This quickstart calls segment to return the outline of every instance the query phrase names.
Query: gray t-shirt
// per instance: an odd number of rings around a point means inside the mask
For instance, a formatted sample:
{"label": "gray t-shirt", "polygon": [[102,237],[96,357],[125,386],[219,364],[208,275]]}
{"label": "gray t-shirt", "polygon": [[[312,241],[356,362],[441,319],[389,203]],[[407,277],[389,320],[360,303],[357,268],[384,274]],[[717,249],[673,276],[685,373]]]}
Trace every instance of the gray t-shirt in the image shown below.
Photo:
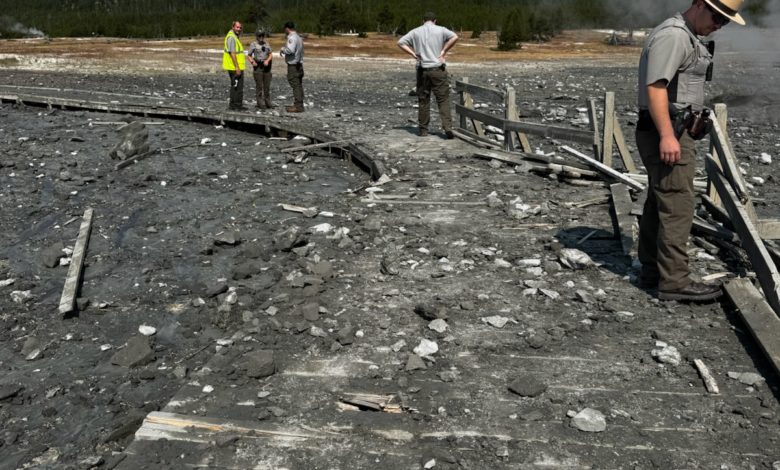
{"label": "gray t-shirt", "polygon": [[286,45],[282,48],[281,52],[284,54],[286,63],[290,65],[298,64],[303,62],[304,49],[302,38],[294,31],[288,34]]}
{"label": "gray t-shirt", "polygon": [[696,69],[708,66],[711,57],[707,51],[687,28],[684,18],[680,13],[668,19],[655,28],[648,37],[640,59],[638,78],[638,107],[643,110],[648,109],[649,105],[647,86],[665,79],[669,93],[670,104],[672,108],[680,108],[691,104],[698,108],[703,102],[704,86],[703,77],[694,79],[688,78],[684,83],[680,83],[674,79],[680,71],[701,72]]}
{"label": "gray t-shirt", "polygon": [[227,38],[227,52],[237,52],[237,48],[236,37],[233,35],[229,35]]}
{"label": "gray t-shirt", "polygon": [[421,59],[421,66],[424,68],[434,68],[443,64],[439,58],[445,43],[455,36],[455,33],[446,28],[437,25],[432,21],[428,21],[423,25],[412,30],[402,37],[398,42],[399,45],[405,45],[411,47],[418,55]]}

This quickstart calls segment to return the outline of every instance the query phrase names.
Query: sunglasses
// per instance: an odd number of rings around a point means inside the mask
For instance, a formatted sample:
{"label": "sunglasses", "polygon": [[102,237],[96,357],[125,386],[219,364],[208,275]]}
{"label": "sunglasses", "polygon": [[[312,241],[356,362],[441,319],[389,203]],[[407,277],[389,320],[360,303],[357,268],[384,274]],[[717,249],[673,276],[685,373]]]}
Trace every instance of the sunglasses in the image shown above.
{"label": "sunglasses", "polygon": [[719,12],[705,2],[705,5],[711,14],[712,20],[715,24],[722,27],[729,23],[730,19],[724,16]]}

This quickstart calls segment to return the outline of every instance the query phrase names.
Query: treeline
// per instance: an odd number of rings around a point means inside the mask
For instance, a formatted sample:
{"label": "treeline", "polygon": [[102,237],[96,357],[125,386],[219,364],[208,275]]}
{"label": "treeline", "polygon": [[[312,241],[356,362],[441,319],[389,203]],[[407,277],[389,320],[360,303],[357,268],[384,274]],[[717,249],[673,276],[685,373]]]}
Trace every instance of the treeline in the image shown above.
{"label": "treeline", "polygon": [[[439,14],[439,23],[457,31],[511,30],[505,43],[543,38],[565,28],[592,27],[648,27],[688,4],[686,0],[655,0],[651,2],[637,2],[621,0],[289,0],[236,0],[230,3],[219,0],[24,0],[0,0],[0,37],[15,37],[42,34],[55,37],[111,36],[116,37],[163,38],[222,34],[229,28],[232,20],[237,18],[248,24],[248,30],[260,25],[274,32],[280,32],[285,21],[294,20],[302,32],[325,35],[342,32],[365,32],[374,31],[400,34],[420,24],[423,12],[431,10]],[[772,0],[752,0],[746,8],[756,16],[767,14]]]}

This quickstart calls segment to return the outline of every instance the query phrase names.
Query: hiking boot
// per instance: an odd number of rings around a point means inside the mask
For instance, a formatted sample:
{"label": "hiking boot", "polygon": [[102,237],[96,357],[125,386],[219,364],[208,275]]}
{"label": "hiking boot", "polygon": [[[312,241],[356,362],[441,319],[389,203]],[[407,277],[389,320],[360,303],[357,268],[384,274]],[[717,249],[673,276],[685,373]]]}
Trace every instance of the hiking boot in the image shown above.
{"label": "hiking boot", "polygon": [[446,130],[445,133],[445,138],[449,140],[451,140],[455,138],[454,132],[450,130]]}
{"label": "hiking boot", "polygon": [[425,137],[429,135],[428,130],[421,129],[419,130],[418,131],[418,136],[423,137]]}
{"label": "hiking boot", "polygon": [[714,300],[722,295],[721,285],[714,285],[697,282],[693,282],[687,286],[674,290],[659,290],[658,295],[658,300],[674,300],[684,302],[706,302]]}
{"label": "hiking boot", "polygon": [[270,109],[271,108],[275,108],[276,106],[275,104],[269,101],[266,101],[265,106]]}
{"label": "hiking boot", "polygon": [[659,281],[659,277],[645,276],[640,275],[637,279],[637,284],[640,288],[649,289],[654,289],[658,287]]}
{"label": "hiking boot", "polygon": [[285,110],[289,113],[299,113],[304,112],[304,109],[302,107],[292,106],[288,106]]}

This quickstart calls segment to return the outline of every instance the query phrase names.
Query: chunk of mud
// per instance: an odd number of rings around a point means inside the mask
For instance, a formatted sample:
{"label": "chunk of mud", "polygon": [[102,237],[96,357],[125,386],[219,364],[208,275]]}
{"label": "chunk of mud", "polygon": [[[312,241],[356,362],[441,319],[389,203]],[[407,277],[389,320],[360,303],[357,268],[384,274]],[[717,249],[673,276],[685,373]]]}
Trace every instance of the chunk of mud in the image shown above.
{"label": "chunk of mud", "polygon": [[272,375],[277,371],[276,367],[274,351],[268,350],[260,350],[247,353],[244,357],[243,367],[246,369],[247,376],[251,378],[264,378]]}

